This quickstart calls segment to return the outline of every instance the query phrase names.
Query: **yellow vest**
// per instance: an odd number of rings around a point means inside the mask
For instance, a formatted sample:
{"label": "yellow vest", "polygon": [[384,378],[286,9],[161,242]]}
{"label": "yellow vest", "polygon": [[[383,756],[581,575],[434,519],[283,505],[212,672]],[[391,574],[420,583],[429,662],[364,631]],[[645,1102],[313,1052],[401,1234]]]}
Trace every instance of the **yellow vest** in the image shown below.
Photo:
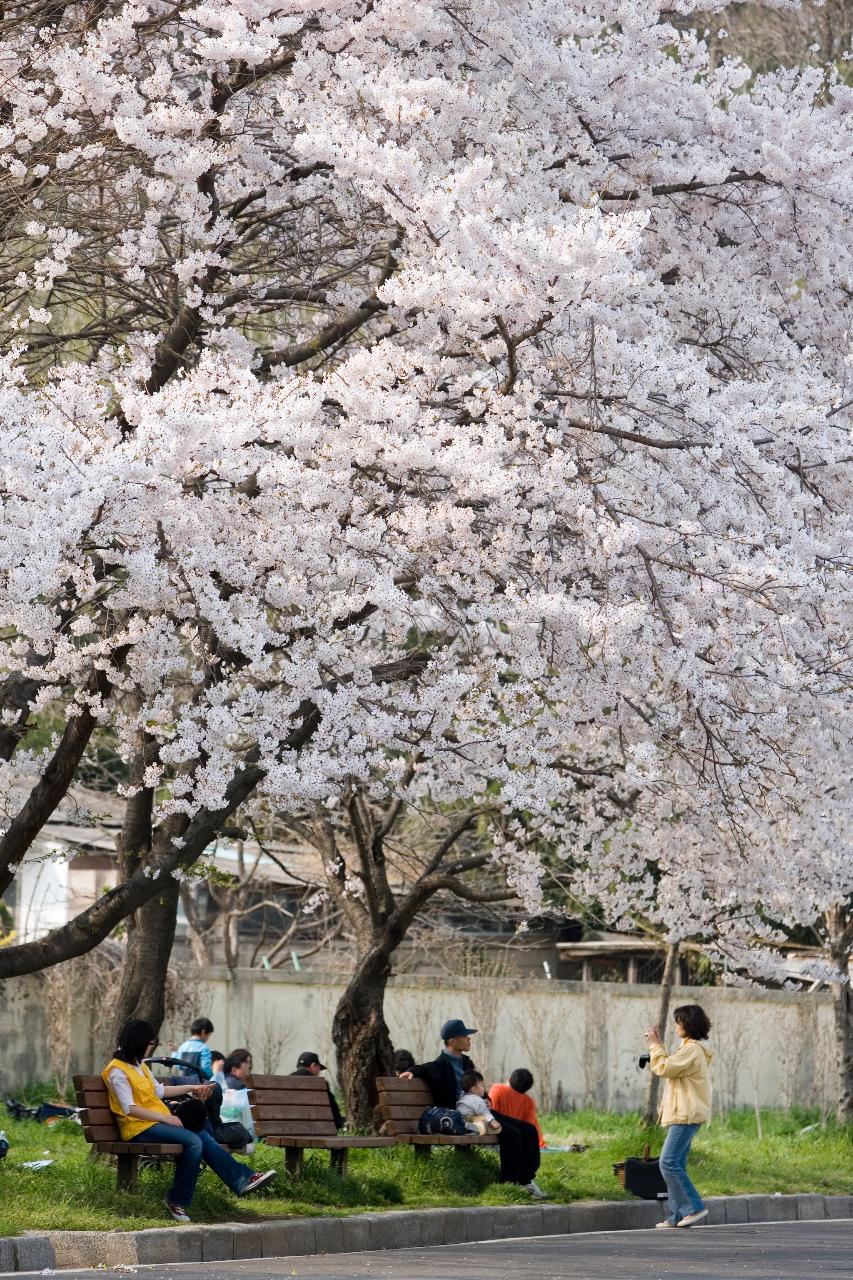
{"label": "yellow vest", "polygon": [[128,1141],[152,1126],[155,1121],[124,1114],[110,1086],[108,1077],[111,1070],[118,1068],[125,1074],[131,1087],[134,1105],[166,1115],[171,1115],[165,1103],[156,1093],[154,1078],[146,1064],[135,1067],[123,1061],[114,1058],[107,1065],[101,1074],[107,1089],[110,1108],[115,1116],[122,1141]]}

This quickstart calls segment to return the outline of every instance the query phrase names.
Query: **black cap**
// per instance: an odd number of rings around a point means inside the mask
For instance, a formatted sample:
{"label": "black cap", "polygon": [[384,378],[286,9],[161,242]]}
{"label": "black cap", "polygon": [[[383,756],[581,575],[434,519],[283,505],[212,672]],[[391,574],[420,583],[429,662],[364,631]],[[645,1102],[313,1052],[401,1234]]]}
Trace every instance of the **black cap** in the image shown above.
{"label": "black cap", "polygon": [[466,1036],[476,1034],[477,1029],[467,1027],[464,1021],[460,1019],[450,1019],[442,1026],[440,1034],[441,1039],[444,1043],[453,1038]]}
{"label": "black cap", "polygon": [[315,1064],[319,1066],[321,1070],[325,1070],[326,1066],[320,1060],[319,1056],[313,1052],[304,1052],[298,1057],[297,1068],[308,1067]]}

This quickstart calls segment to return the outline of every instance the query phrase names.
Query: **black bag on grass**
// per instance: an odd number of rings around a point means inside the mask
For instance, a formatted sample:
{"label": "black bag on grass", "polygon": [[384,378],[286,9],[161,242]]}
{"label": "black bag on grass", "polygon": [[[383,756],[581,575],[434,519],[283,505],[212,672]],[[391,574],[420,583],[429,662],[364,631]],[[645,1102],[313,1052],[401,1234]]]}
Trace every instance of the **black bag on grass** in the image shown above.
{"label": "black bag on grass", "polygon": [[667,1188],[659,1167],[659,1159],[650,1157],[650,1146],[645,1144],[642,1158],[632,1157],[613,1165],[614,1172],[624,1189],[640,1198],[648,1200],[658,1200],[667,1198]]}

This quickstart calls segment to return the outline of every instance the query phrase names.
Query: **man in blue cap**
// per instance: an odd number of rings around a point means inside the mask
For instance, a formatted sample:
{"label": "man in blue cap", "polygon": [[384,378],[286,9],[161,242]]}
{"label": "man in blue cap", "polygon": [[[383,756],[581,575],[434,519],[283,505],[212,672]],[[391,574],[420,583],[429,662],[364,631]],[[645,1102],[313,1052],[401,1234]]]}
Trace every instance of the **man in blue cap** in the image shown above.
{"label": "man in blue cap", "polygon": [[[442,1051],[435,1060],[414,1067],[401,1077],[423,1079],[430,1088],[435,1106],[454,1109],[462,1093],[462,1078],[465,1073],[475,1069],[473,1061],[466,1055],[477,1029],[467,1027],[463,1020],[457,1018],[446,1021],[441,1028]],[[501,1171],[501,1181],[521,1184],[536,1199],[547,1198],[534,1180],[540,1161],[539,1137],[534,1125],[492,1112],[501,1125],[501,1131],[498,1137]]]}

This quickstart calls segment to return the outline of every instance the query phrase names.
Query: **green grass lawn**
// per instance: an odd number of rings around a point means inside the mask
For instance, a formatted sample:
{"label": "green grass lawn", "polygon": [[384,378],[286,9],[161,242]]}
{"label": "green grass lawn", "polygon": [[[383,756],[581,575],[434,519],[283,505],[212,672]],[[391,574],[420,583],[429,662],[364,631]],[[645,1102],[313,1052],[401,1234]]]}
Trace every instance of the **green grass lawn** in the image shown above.
{"label": "green grass lawn", "polygon": [[[350,1176],[344,1181],[330,1172],[326,1154],[308,1153],[304,1178],[292,1183],[283,1172],[281,1153],[261,1146],[252,1158],[254,1168],[277,1168],[280,1174],[271,1187],[246,1200],[236,1200],[208,1170],[202,1176],[190,1214],[196,1222],[249,1221],[283,1215],[340,1214],[395,1208],[530,1203],[523,1190],[498,1184],[496,1154],[485,1150],[462,1155],[451,1150],[435,1151],[429,1161],[416,1160],[413,1151],[402,1148],[350,1153]],[[169,1166],[141,1173],[138,1192],[133,1196],[115,1191],[115,1171],[109,1159],[92,1160],[79,1125],[62,1120],[49,1127],[33,1121],[14,1122],[0,1113],[0,1122],[13,1146],[0,1167],[0,1236],[41,1229],[130,1229],[169,1224],[161,1203],[169,1182]],[[853,1137],[831,1124],[819,1126],[816,1112],[763,1112],[763,1139],[758,1140],[753,1112],[734,1113],[699,1132],[689,1166],[700,1192],[711,1195],[753,1192],[815,1192],[849,1194],[853,1191]],[[625,1198],[613,1176],[612,1162],[640,1152],[645,1138],[636,1114],[616,1115],[580,1111],[544,1117],[545,1135],[558,1146],[575,1141],[588,1145],[583,1153],[544,1153],[539,1181],[554,1201]],[[37,1172],[20,1168],[23,1160],[54,1159],[54,1164]],[[662,1133],[648,1135],[655,1153],[659,1150]]]}

